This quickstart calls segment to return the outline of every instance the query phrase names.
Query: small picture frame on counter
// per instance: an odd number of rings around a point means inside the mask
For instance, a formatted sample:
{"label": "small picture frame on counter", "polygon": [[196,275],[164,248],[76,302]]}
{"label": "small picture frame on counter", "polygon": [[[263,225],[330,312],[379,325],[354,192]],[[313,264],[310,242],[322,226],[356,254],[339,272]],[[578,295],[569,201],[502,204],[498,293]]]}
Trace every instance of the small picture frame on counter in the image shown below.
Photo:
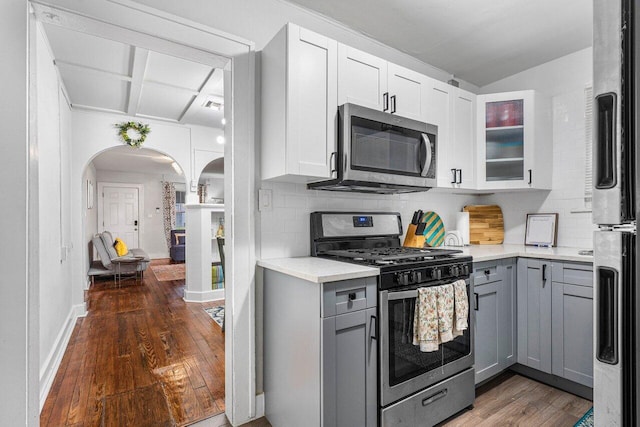
{"label": "small picture frame on counter", "polygon": [[558,213],[537,213],[535,214],[527,214],[525,238],[525,245],[529,246],[548,247],[555,247],[557,244],[557,233]]}

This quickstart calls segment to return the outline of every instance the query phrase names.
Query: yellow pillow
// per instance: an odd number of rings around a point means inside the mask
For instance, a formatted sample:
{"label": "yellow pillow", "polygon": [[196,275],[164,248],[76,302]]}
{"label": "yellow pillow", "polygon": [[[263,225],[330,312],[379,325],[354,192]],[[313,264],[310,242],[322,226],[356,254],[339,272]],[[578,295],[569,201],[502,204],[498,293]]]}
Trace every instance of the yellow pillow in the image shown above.
{"label": "yellow pillow", "polygon": [[127,254],[128,253],[128,249],[126,245],[120,238],[116,238],[115,240],[114,247],[116,251],[118,256],[123,256]]}

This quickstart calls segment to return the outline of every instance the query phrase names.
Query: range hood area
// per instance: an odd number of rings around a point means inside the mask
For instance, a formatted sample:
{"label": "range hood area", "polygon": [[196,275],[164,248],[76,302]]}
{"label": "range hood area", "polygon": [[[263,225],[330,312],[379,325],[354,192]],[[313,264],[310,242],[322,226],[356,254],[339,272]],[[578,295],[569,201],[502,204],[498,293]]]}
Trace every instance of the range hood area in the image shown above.
{"label": "range hood area", "polygon": [[430,191],[431,187],[419,187],[390,184],[374,182],[357,181],[349,180],[334,179],[334,180],[323,181],[307,184],[307,189],[319,190],[363,193],[374,194],[396,194],[420,192]]}

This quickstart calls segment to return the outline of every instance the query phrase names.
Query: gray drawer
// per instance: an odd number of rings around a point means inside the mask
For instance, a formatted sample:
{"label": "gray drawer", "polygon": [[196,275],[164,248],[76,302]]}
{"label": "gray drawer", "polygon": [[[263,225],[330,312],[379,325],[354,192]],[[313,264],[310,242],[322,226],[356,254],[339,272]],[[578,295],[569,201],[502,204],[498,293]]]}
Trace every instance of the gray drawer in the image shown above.
{"label": "gray drawer", "polygon": [[560,262],[553,262],[553,281],[558,282],[583,286],[593,287],[593,266],[590,264],[582,263]]}
{"label": "gray drawer", "polygon": [[370,277],[336,282],[332,282],[323,284],[322,317],[328,317],[352,312],[369,308],[376,306],[377,297],[376,293],[377,285],[377,277]]}
{"label": "gray drawer", "polygon": [[471,368],[406,399],[392,405],[382,410],[381,421],[381,427],[401,426],[412,427],[430,427],[448,418],[456,413],[473,404],[475,399],[474,370]]}
{"label": "gray drawer", "polygon": [[473,268],[473,280],[474,286],[476,286],[493,282],[498,281],[502,279],[502,265],[500,259],[495,261],[491,261],[479,263],[474,263]]}

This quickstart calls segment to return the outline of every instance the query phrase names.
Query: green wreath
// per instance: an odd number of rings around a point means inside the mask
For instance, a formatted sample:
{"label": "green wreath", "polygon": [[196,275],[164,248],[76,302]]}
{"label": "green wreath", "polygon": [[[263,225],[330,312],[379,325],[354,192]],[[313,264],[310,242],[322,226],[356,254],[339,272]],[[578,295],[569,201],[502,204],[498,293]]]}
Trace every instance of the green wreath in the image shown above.
{"label": "green wreath", "polygon": [[[115,125],[119,130],[119,135],[123,141],[127,144],[132,147],[141,147],[145,140],[147,135],[151,130],[149,126],[140,122],[136,123],[137,122],[125,122]],[[138,135],[131,136],[129,133],[130,130],[134,131]]]}

